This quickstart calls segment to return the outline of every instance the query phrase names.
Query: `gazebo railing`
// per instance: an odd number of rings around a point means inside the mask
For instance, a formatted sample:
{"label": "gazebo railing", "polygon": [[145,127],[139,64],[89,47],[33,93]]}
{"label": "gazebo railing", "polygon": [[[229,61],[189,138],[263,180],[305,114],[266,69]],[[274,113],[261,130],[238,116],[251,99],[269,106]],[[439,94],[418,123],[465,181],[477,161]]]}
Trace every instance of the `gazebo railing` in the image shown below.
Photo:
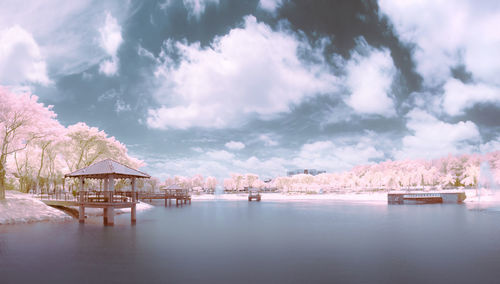
{"label": "gazebo railing", "polygon": [[57,193],[52,193],[40,194],[34,195],[41,200],[47,200],[66,201],[76,201],[77,199],[72,193],[66,192],[55,192]]}
{"label": "gazebo railing", "polygon": [[132,195],[129,196],[123,192],[103,191],[79,191],[77,194],[78,198],[78,202],[87,203],[119,203],[132,202]]}

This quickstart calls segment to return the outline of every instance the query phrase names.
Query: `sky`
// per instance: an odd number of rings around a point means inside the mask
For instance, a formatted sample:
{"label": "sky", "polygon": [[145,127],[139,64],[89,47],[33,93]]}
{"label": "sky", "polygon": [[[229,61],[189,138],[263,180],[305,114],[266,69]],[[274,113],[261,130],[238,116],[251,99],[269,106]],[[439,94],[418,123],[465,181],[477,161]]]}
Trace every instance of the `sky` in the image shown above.
{"label": "sky", "polygon": [[438,158],[449,154],[484,153],[500,149],[500,1],[433,1],[419,0],[397,1],[217,0],[104,1],[26,0],[3,0],[0,9],[0,84],[19,92],[32,91],[45,105],[53,105],[59,121],[66,126],[82,121],[103,130],[126,145],[130,154],[147,162],[143,170],[162,179],[176,175],[212,175],[221,178],[233,173],[257,173],[263,178],[285,175],[287,170],[307,168],[337,172],[350,169],[354,166],[389,160]]}

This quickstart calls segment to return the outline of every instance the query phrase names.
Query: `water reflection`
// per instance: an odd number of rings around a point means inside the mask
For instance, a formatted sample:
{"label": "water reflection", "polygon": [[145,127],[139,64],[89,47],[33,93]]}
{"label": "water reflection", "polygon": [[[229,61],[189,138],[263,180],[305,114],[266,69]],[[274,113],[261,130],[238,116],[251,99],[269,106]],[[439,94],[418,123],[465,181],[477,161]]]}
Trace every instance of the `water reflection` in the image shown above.
{"label": "water reflection", "polygon": [[[159,207],[139,214],[137,226],[131,226],[128,215],[117,215],[115,227],[103,227],[101,218],[90,220],[84,225],[73,223],[5,227],[0,239],[0,253],[8,248],[9,254],[3,253],[0,261],[10,266],[0,265],[0,275],[10,283],[93,283],[111,282],[116,283],[329,283],[337,282],[346,283],[496,283],[497,267],[500,251],[497,247],[500,242],[499,224],[500,215],[484,214],[462,205],[442,204],[396,206],[357,204],[336,201],[306,202],[210,202],[197,202],[185,207]],[[56,274],[33,272],[58,270]]]}

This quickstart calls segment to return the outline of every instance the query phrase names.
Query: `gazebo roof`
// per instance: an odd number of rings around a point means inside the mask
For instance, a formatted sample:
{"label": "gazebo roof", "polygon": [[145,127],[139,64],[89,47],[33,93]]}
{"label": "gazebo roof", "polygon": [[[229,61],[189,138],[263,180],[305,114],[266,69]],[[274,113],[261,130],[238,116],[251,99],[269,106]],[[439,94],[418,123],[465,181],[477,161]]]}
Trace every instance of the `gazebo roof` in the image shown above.
{"label": "gazebo roof", "polygon": [[71,173],[65,175],[65,177],[75,177],[92,178],[101,179],[106,178],[111,175],[117,178],[150,178],[149,175],[140,171],[136,170],[110,159],[108,159],[95,163],[89,166],[75,171]]}

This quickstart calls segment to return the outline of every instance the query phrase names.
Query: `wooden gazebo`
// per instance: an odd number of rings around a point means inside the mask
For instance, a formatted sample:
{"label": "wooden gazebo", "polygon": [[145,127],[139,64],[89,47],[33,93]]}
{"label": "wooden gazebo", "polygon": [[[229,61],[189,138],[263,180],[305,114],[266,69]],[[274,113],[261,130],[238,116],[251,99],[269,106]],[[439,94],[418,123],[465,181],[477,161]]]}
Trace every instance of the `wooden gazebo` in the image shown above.
{"label": "wooden gazebo", "polygon": [[[85,216],[85,208],[103,208],[103,219],[105,225],[114,225],[114,208],[131,208],[131,222],[136,223],[136,211],[137,197],[135,189],[135,180],[138,178],[151,178],[148,174],[131,168],[110,159],[106,159],[86,167],[65,175],[65,178],[79,178],[80,189],[78,193],[79,217],[79,222],[84,224]],[[115,194],[114,189],[114,179],[129,179],[131,182],[131,191],[130,198],[123,194]],[[101,192],[91,192],[84,189],[85,179],[98,179],[104,181],[104,190]]]}

